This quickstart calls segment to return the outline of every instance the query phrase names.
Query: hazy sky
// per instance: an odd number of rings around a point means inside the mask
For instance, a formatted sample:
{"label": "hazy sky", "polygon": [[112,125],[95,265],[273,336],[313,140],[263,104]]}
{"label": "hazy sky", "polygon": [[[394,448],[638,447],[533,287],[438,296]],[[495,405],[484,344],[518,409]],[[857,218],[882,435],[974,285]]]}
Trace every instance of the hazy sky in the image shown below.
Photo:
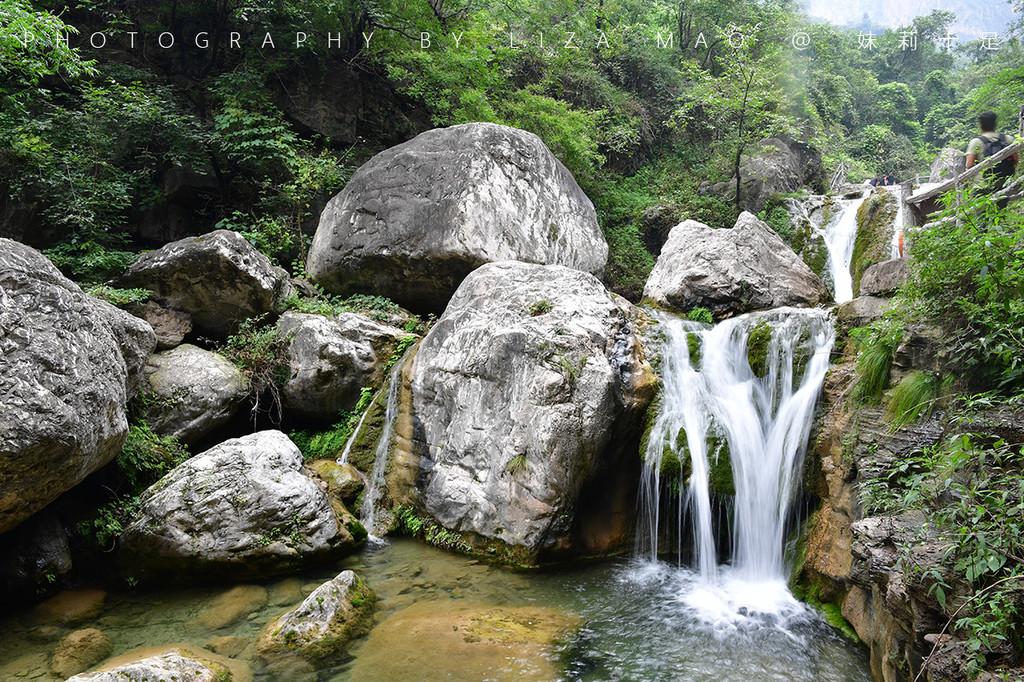
{"label": "hazy sky", "polygon": [[958,17],[952,32],[965,39],[977,38],[984,32],[994,32],[1002,34],[1013,17],[1011,5],[1007,0],[844,0],[840,2],[833,0],[804,0],[804,4],[808,9],[808,14],[839,25],[860,23],[866,13],[873,24],[893,28],[908,25],[914,17],[928,14],[934,9],[946,9],[954,11]]}

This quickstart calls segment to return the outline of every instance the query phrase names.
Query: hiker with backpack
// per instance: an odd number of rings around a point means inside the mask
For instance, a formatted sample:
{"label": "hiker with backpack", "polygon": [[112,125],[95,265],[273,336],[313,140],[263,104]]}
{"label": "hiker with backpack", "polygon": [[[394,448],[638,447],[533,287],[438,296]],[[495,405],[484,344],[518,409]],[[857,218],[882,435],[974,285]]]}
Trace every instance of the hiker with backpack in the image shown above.
{"label": "hiker with backpack", "polygon": [[[986,111],[979,115],[978,121],[982,131],[981,135],[972,139],[969,144],[966,151],[966,165],[968,169],[985,159],[993,156],[1006,147],[1012,145],[1012,139],[1004,133],[995,133],[997,116],[994,112]],[[1016,152],[985,172],[990,181],[989,191],[1000,188],[1014,172],[1020,156]]]}

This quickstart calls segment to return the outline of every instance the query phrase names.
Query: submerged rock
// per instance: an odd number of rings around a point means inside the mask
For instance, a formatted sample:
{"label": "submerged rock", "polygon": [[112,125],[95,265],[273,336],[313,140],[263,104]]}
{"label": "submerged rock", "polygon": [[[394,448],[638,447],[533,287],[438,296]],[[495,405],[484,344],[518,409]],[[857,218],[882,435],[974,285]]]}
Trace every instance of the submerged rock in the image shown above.
{"label": "submerged rock", "polygon": [[266,659],[292,652],[308,660],[319,660],[337,654],[344,650],[351,639],[369,629],[370,617],[375,599],[373,591],[352,571],[348,570],[339,574],[333,579],[317,587],[299,606],[268,622],[257,642],[257,649]]}
{"label": "submerged rock", "polygon": [[86,670],[109,656],[113,650],[109,638],[100,630],[93,628],[89,628],[72,632],[61,640],[54,653],[51,662],[51,669],[54,674],[64,678]]}
{"label": "submerged rock", "polygon": [[102,613],[107,595],[105,591],[97,589],[77,589],[63,591],[36,606],[33,611],[34,618],[45,624],[74,625],[92,620]]}
{"label": "submerged rock", "polygon": [[560,647],[575,635],[583,624],[577,616],[546,607],[500,607],[456,601],[423,601],[395,613],[371,631],[351,669],[352,678],[366,681],[419,679],[429,670],[431,679],[454,679],[536,681],[562,679],[564,671],[559,668],[557,654]]}
{"label": "submerged rock", "polygon": [[363,387],[381,385],[383,368],[406,333],[396,328],[375,322],[364,316],[352,313],[343,313],[333,317],[288,312],[279,319],[278,328],[283,337],[288,338],[289,378],[282,388],[285,407],[290,411],[305,417],[336,420],[340,412],[352,409],[358,401]]}
{"label": "submerged rock", "polygon": [[120,559],[125,573],[138,579],[243,578],[283,573],[336,558],[354,549],[355,543],[347,529],[339,523],[327,496],[303,469],[301,451],[280,431],[266,431],[227,441],[183,463],[144,492],[140,499],[140,512],[121,537]]}
{"label": "submerged rock", "polygon": [[154,433],[176,437],[186,443],[193,443],[228,421],[236,413],[248,394],[247,379],[233,363],[219,354],[188,344],[183,344],[174,349],[151,355],[145,367],[146,380],[141,389],[144,400],[144,417]]}
{"label": "submerged rock", "polygon": [[286,298],[294,292],[289,276],[283,269],[275,266],[238,233],[227,230],[218,230],[208,234],[175,241],[139,257],[117,281],[118,286],[151,289],[156,302],[166,307],[190,313],[195,330],[215,338],[223,338],[234,332],[242,321],[265,314],[279,313]]}
{"label": "submerged rock", "polygon": [[484,263],[512,259],[537,263],[558,264],[597,274],[602,273],[609,253],[592,204],[571,175],[534,133],[489,123],[469,123],[423,133],[414,139],[380,153],[358,170],[343,190],[326,205],[310,250],[307,268],[311,278],[332,292],[345,295],[360,292],[384,295],[415,310],[440,311],[467,274]]}
{"label": "submerged rock", "polygon": [[785,306],[812,306],[830,297],[823,283],[771,228],[751,214],[743,212],[732,229],[714,229],[693,220],[687,220],[673,228],[644,289],[644,296],[659,306],[685,312],[697,307],[707,308],[717,317]]}
{"label": "submerged rock", "polygon": [[144,361],[156,345],[155,335],[148,324],[107,303],[86,295],[39,252],[9,239],[0,240],[0,450],[0,534],[10,530],[115,458],[129,432],[125,405],[135,392]]}
{"label": "submerged rock", "polygon": [[202,612],[197,619],[200,625],[209,629],[218,629],[226,627],[245,617],[267,604],[268,594],[266,589],[257,585],[239,585],[220,595],[208,606]]}
{"label": "submerged rock", "polygon": [[626,301],[606,291],[594,276],[564,267],[505,262],[485,265],[468,276],[406,367],[408,390],[399,400],[398,440],[388,484],[392,498],[417,510],[468,541],[518,563],[537,563],[555,555],[596,554],[618,547],[632,531],[633,497],[640,468],[635,445],[644,411],[653,396],[655,380],[636,335],[644,315]]}

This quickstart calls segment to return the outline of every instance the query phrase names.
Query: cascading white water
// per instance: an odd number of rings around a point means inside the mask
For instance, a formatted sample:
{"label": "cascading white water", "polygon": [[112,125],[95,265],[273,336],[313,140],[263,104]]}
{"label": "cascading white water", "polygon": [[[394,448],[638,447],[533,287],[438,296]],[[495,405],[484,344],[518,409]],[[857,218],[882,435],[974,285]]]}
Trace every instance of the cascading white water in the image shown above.
{"label": "cascading white water", "polygon": [[[751,582],[783,580],[785,573],[783,562],[785,523],[796,487],[817,400],[827,368],[835,333],[829,312],[785,308],[744,315],[710,327],[659,313],[658,320],[665,337],[660,370],[663,382],[658,415],[650,431],[641,486],[641,514],[637,551],[652,560],[657,559],[663,476],[689,475],[678,506],[679,528],[687,516],[692,524],[694,564],[705,582],[716,582],[719,570],[712,516],[712,493],[709,487],[709,473],[727,455],[735,489],[731,579]],[[760,349],[753,363],[760,366],[762,376],[755,375],[748,357],[748,346]],[[678,467],[664,467],[666,457],[679,457]],[[691,347],[699,357],[691,358]]]}
{"label": "cascading white water", "polygon": [[337,464],[347,464],[351,449],[364,424],[379,396],[382,390],[381,388],[373,397],[369,405],[364,411],[357,423],[352,433],[347,440],[342,452],[341,456],[337,458]]}
{"label": "cascading white water", "polygon": [[850,269],[857,230],[857,214],[860,207],[871,193],[867,189],[860,198],[842,200],[838,201],[838,208],[823,225],[818,221],[812,220],[801,202],[790,202],[791,213],[808,220],[814,233],[822,238],[828,254],[828,265],[835,301],[841,303],[851,300],[853,296],[852,278]]}
{"label": "cascading white water", "polygon": [[373,469],[368,478],[360,510],[360,521],[366,529],[372,541],[380,542],[379,535],[383,535],[383,530],[377,528],[377,507],[385,482],[385,473],[390,450],[391,442],[398,411],[398,397],[401,384],[401,372],[406,355],[397,362],[389,377],[383,428],[376,449]]}

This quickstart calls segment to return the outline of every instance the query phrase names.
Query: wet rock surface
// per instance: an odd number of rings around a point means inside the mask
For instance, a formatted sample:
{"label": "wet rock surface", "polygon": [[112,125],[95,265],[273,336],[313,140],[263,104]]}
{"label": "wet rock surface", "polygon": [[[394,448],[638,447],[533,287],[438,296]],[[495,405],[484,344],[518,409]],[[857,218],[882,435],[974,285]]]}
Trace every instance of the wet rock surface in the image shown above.
{"label": "wet rock surface", "polygon": [[353,538],[338,520],[325,493],[302,467],[302,455],[296,446],[280,431],[263,431],[245,437],[229,440],[184,462],[144,492],[140,499],[140,513],[122,535],[119,559],[126,574],[142,580],[229,577],[233,579],[281,573],[338,557],[355,548]]}
{"label": "wet rock surface", "polygon": [[440,312],[466,275],[484,263],[511,259],[564,266],[599,274],[604,270],[609,250],[598,224],[594,207],[572,176],[535,134],[489,123],[470,123],[425,132],[412,140],[378,154],[357,171],[341,193],[327,203],[309,253],[307,268],[311,279],[337,294],[366,293],[384,295],[413,310]]}
{"label": "wet rock surface", "polygon": [[164,307],[188,313],[197,332],[220,340],[234,332],[242,321],[266,314],[272,315],[281,311],[285,300],[294,290],[288,275],[283,269],[275,266],[238,233],[227,230],[218,230],[204,235],[182,239],[140,256],[117,281],[118,287],[145,288],[153,291],[152,299]]}
{"label": "wet rock surface", "polygon": [[484,265],[466,279],[405,368],[409,391],[399,398],[398,439],[387,487],[395,502],[412,506],[444,527],[515,562],[532,563],[551,555],[599,553],[617,547],[632,531],[633,498],[638,472],[635,444],[643,411],[653,396],[654,378],[637,334],[645,319],[638,309],[606,291],[594,276],[564,267],[507,262]]}
{"label": "wet rock surface", "polygon": [[812,306],[830,297],[819,277],[764,223],[749,213],[742,213],[732,229],[714,229],[693,220],[687,220],[673,228],[644,289],[644,297],[663,307],[684,312],[696,307],[705,307],[717,317],[725,317],[745,312],[787,306]]}
{"label": "wet rock surface", "polygon": [[884,261],[870,266],[865,270],[860,283],[860,296],[884,296],[893,294],[906,280],[908,275],[907,258]]}
{"label": "wet rock surface", "polygon": [[9,531],[115,457],[128,433],[126,406],[136,389],[143,364],[156,345],[155,336],[149,324],[87,294],[65,277],[41,253],[11,240],[0,239],[0,405],[0,518],[0,533]]}

